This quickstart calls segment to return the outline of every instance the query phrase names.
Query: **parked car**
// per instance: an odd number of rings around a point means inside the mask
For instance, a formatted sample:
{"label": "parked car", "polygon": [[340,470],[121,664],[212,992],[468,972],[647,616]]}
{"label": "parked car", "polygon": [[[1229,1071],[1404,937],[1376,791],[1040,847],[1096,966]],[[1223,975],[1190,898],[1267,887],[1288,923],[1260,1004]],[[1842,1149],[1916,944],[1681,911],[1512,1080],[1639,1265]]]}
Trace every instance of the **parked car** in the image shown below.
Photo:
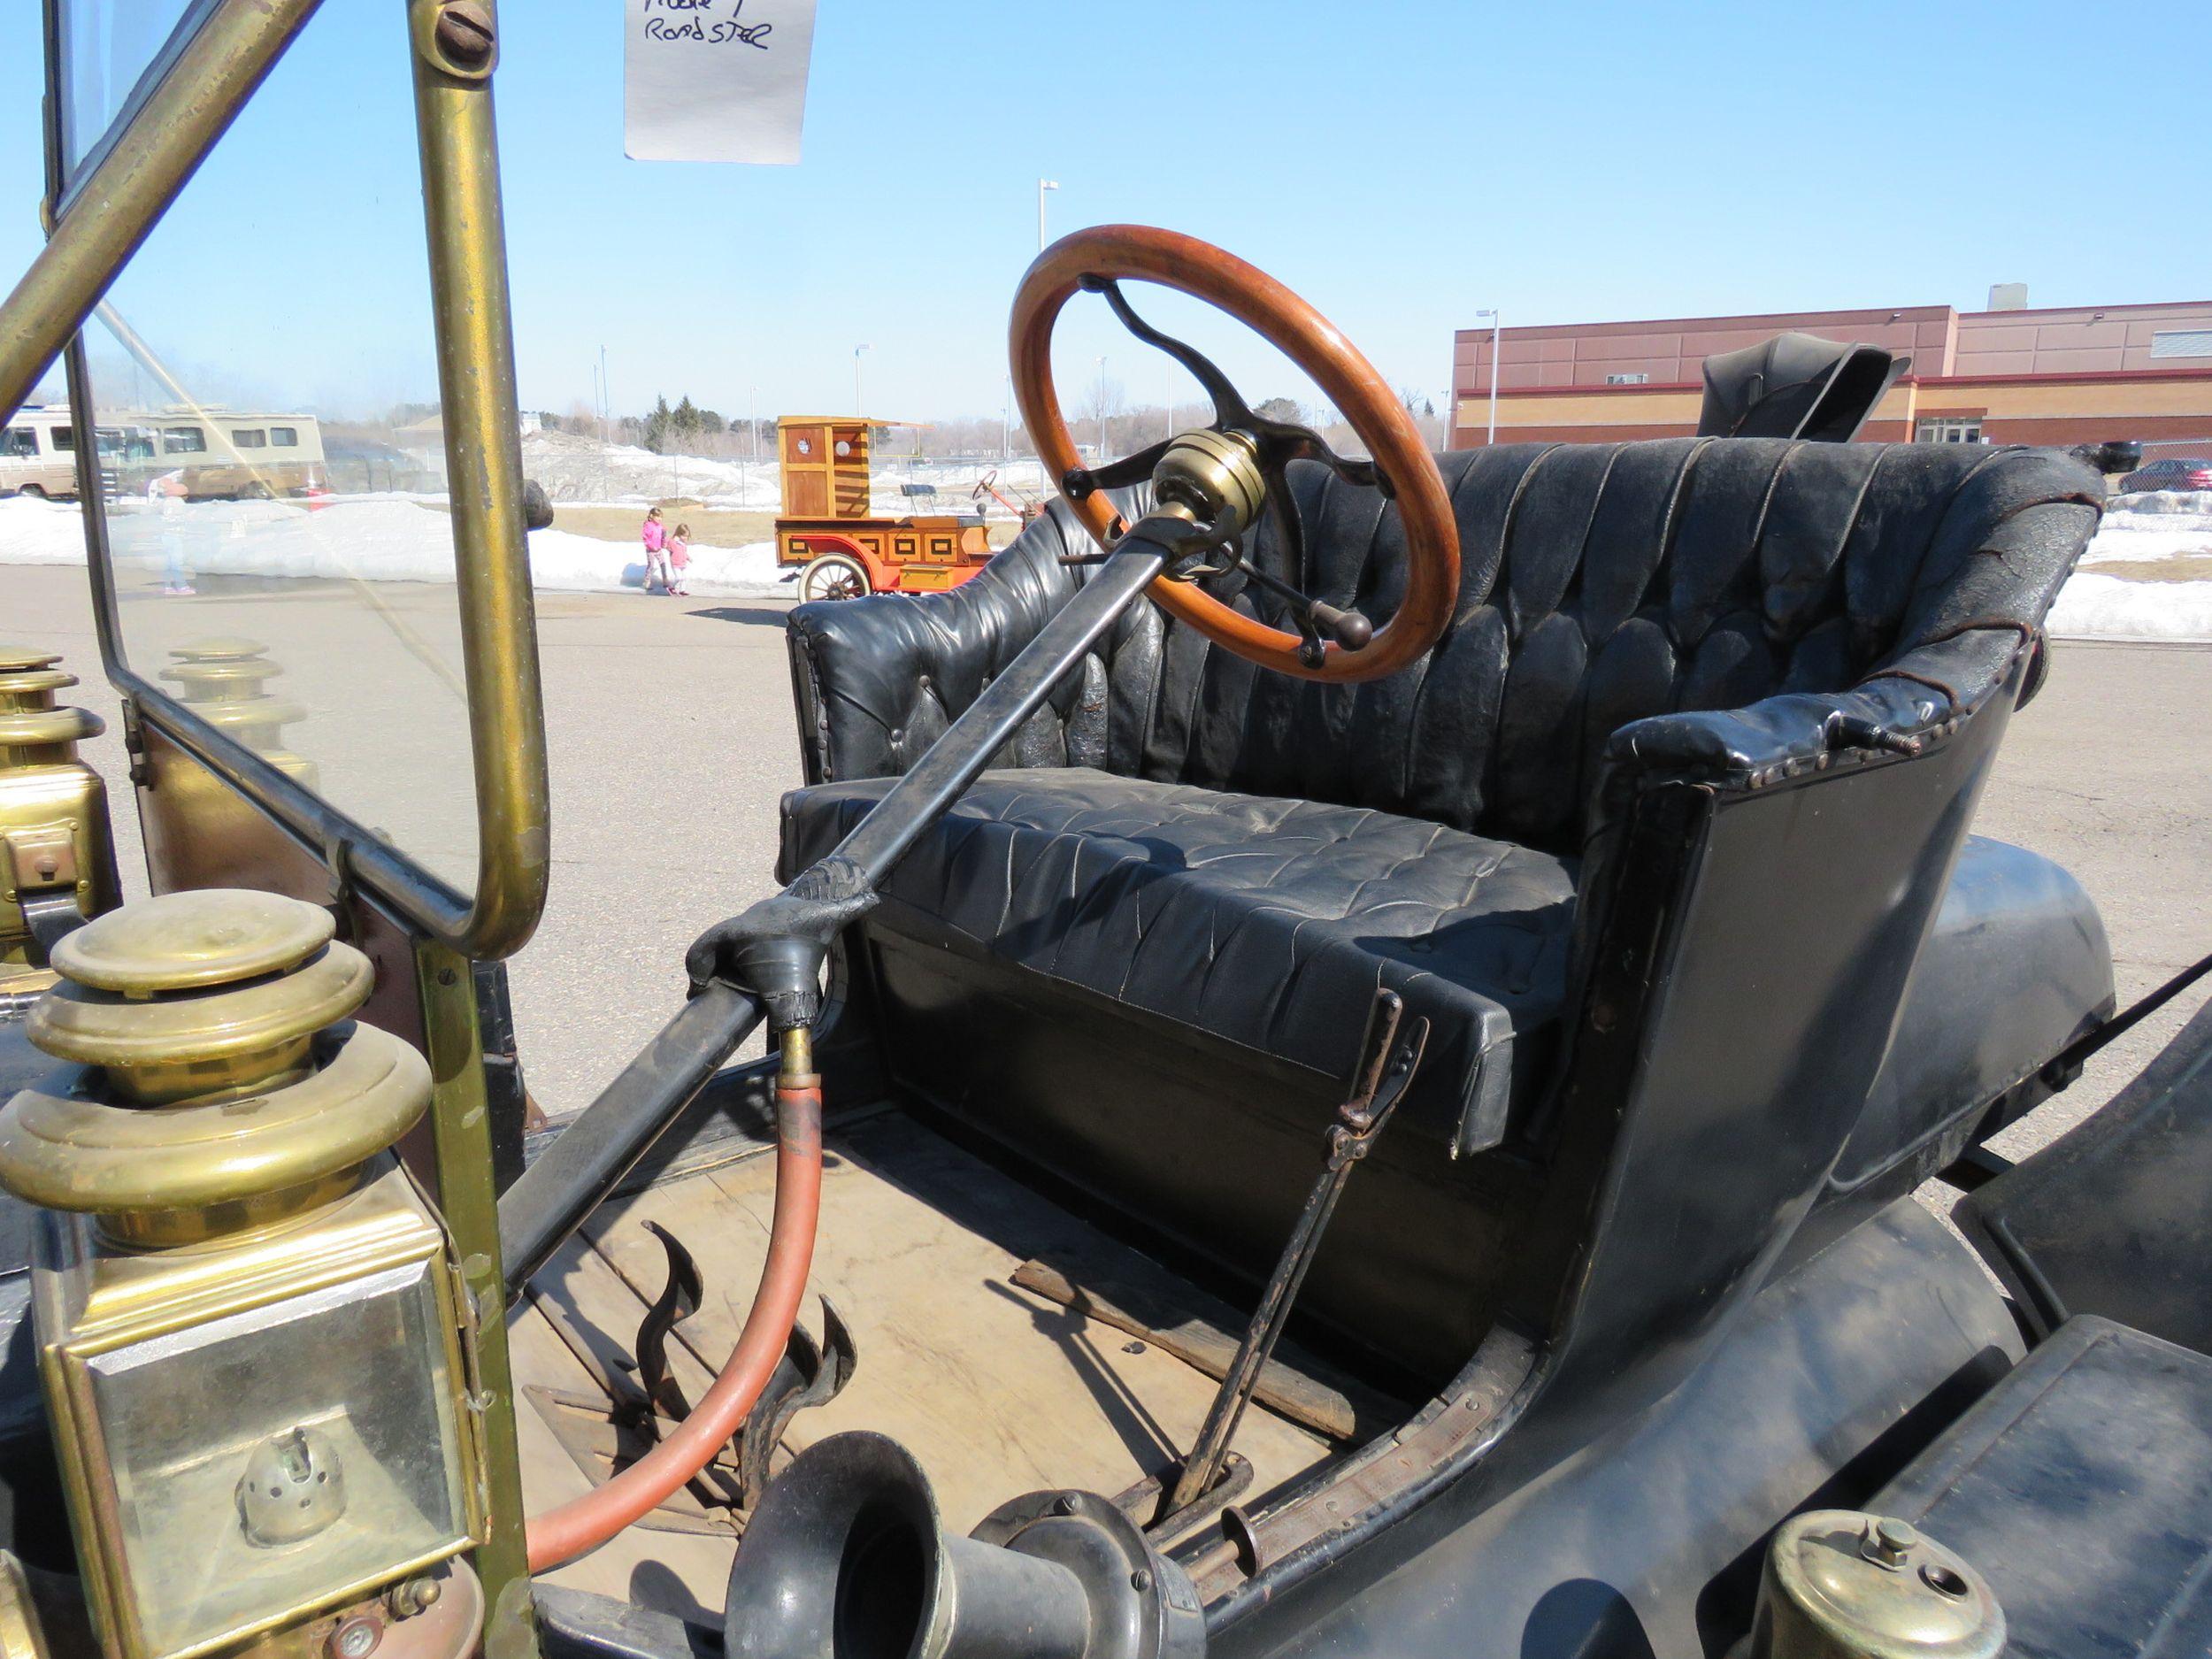
{"label": "parked car", "polygon": [[2124,494],[2168,490],[2212,490],[2212,461],[2202,457],[2164,457],[2149,462],[2122,478],[2116,493]]}

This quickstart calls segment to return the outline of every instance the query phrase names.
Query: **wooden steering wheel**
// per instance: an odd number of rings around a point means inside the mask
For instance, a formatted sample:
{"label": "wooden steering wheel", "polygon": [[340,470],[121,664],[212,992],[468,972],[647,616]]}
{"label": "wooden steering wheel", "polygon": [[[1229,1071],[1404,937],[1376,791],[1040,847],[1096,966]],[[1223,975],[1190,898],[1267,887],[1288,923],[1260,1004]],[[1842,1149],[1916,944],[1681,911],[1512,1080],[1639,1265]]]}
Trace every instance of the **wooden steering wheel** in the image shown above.
{"label": "wooden steering wheel", "polygon": [[[1189,368],[1215,402],[1215,431],[1239,431],[1255,441],[1271,506],[1291,553],[1291,580],[1302,576],[1302,534],[1283,474],[1292,458],[1317,459],[1352,481],[1373,485],[1395,501],[1404,529],[1407,565],[1403,596],[1386,625],[1373,632],[1355,612],[1326,639],[1314,619],[1342,620],[1347,614],[1309,601],[1277,576],[1245,566],[1256,581],[1288,600],[1307,631],[1287,633],[1230,607],[1193,582],[1163,576],[1149,589],[1156,602],[1225,649],[1289,676],[1343,684],[1378,678],[1409,665],[1440,638],[1456,603],[1460,566],[1456,526],[1433,458],[1397,397],[1368,361],[1307,302],[1261,271],[1203,241],[1158,227],[1098,226],[1071,234],[1042,252],[1026,273],[1015,298],[1010,340],[1015,395],[1027,431],[1063,495],[1102,547],[1110,547],[1120,531],[1103,488],[1148,477],[1164,444],[1092,472],[1082,468],[1054,385],[1049,351],[1056,318],[1077,291],[1101,291],[1126,327]],[[1117,284],[1126,278],[1156,283],[1200,298],[1249,326],[1284,352],[1323,389],[1367,447],[1372,462],[1345,461],[1309,428],[1257,417],[1216,367],[1190,348],[1148,327],[1129,309]]]}

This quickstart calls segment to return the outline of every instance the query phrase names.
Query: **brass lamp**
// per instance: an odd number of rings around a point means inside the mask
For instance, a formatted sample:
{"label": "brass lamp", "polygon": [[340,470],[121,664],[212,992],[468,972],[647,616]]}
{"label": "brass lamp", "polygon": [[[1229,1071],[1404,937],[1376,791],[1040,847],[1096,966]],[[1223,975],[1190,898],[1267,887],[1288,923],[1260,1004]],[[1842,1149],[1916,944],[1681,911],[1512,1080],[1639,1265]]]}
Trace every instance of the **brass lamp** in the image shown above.
{"label": "brass lamp", "polygon": [[424,1059],[398,1039],[350,1019],[372,988],[373,969],[316,906],[265,893],[216,890],[173,894],[123,907],[66,935],[52,952],[62,981],[31,1011],[28,1037],[64,1065],[0,1110],[0,1184],[43,1208],[33,1261],[33,1310],[42,1375],[95,1624],[108,1650],[129,1659],[188,1659],[275,1632],[303,1633],[461,1551],[482,1534],[480,1458],[471,1411],[466,1304],[440,1220],[388,1149],[426,1109],[432,1083]]}
{"label": "brass lamp", "polygon": [[178,686],[181,700],[196,715],[267,759],[311,790],[319,787],[319,772],[314,763],[284,748],[282,728],[306,718],[308,710],[303,705],[267,692],[267,682],[282,675],[284,669],[268,657],[266,645],[243,637],[214,637],[192,641],[171,650],[176,664],[160,671],[160,677]]}
{"label": "brass lamp", "polygon": [[89,917],[119,902],[104,787],[99,776],[77,757],[76,743],[102,733],[104,722],[86,710],[56,704],[56,693],[79,682],[58,666],[59,657],[34,648],[0,644],[0,992],[35,993],[51,981],[32,924],[41,906]]}

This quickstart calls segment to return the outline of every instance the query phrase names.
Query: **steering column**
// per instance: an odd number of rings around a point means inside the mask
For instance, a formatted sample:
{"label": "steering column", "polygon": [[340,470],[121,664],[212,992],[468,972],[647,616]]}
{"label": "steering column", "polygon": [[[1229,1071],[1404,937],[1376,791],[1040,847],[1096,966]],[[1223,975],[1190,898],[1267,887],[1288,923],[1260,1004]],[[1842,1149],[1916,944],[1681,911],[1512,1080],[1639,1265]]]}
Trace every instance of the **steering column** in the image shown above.
{"label": "steering column", "polygon": [[[1146,594],[1227,649],[1288,675],[1340,683],[1374,678],[1408,665],[1439,639],[1457,595],[1459,549],[1440,478],[1405,411],[1380,377],[1313,308],[1255,268],[1194,239],[1147,227],[1104,227],[1076,234],[1043,252],[1025,277],[1014,306],[1011,342],[1018,403],[1064,495],[1102,550],[1071,560],[1102,566],[834,849],[777,895],[705,932],[686,955],[693,999],[500,1201],[502,1242],[511,1298],[632,1166],[764,1017],[779,1043],[777,1186],[771,1241],[759,1290],[731,1358],[695,1410],[651,1452],[595,1490],[529,1523],[530,1566],[541,1571],[600,1544],[689,1481],[741,1426],[782,1354],[803,1300],[819,1212],[822,1095],[811,1054],[823,967],[837,935],[875,906],[880,884],[1140,595]],[[1058,310],[1079,289],[1101,293],[1131,331],[1183,362],[1214,398],[1215,422],[1095,472],[1080,467],[1051,381],[1049,345]],[[1336,400],[1375,459],[1346,460],[1309,428],[1259,417],[1210,361],[1138,319],[1118,286],[1130,277],[1183,289],[1240,318],[1290,354]],[[1349,481],[1379,488],[1401,512],[1407,552],[1404,590],[1379,631],[1359,611],[1306,597],[1301,528],[1285,475],[1294,459],[1317,460]],[[1278,629],[1214,597],[1196,579],[1235,567],[1282,602],[1298,632]],[[1246,535],[1271,508],[1286,556],[1287,576],[1247,560]],[[1150,479],[1156,505],[1133,526],[1113,511],[1102,491]]]}

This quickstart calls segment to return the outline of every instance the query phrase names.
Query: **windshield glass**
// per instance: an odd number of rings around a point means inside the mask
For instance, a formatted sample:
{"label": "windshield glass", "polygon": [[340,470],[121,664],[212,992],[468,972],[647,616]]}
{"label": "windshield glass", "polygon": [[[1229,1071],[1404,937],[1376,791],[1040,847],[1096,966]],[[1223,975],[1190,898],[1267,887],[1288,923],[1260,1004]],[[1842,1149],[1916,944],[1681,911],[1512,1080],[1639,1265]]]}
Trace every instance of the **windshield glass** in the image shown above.
{"label": "windshield glass", "polygon": [[458,887],[472,884],[477,859],[475,807],[403,12],[375,0],[328,0],[131,263],[86,331],[89,398],[97,419],[104,490],[87,515],[104,521],[123,651],[132,669]]}
{"label": "windshield glass", "polygon": [[55,12],[63,53],[63,155],[65,180],[73,180],[86,158],[99,146],[119,117],[133,106],[143,89],[156,81],[173,54],[211,9],[210,0],[60,0]]}

